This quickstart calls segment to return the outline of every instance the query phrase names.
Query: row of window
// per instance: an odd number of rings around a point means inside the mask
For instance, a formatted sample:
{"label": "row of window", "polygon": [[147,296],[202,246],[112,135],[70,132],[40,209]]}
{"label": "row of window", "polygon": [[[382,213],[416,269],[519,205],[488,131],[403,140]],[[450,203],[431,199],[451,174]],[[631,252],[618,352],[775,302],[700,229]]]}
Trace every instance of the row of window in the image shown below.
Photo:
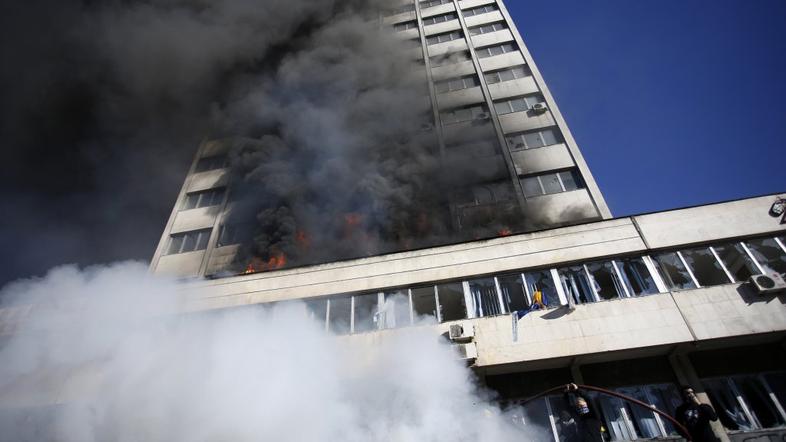
{"label": "row of window", "polygon": [[531,75],[530,71],[525,65],[521,65],[483,74],[488,84],[492,84],[509,81],[516,79],[523,78]]}
{"label": "row of window", "polygon": [[[534,291],[540,291],[546,304],[551,307],[569,304],[581,304],[661,293],[672,290],[743,281],[755,274],[774,272],[786,274],[786,237],[760,238],[677,251],[661,252],[650,255],[622,257],[575,264],[554,268],[505,273],[485,277],[406,288],[396,288],[374,293],[344,295],[307,301],[308,307],[315,317],[325,321],[328,330],[338,333],[351,333],[412,324],[419,321],[441,322],[503,314],[527,308],[532,303]],[[675,284],[672,275],[676,272],[689,280],[687,284]],[[714,261],[702,262],[695,259],[687,260],[685,256],[711,256]],[[716,279],[713,275],[717,268],[723,269],[724,277]],[[559,175],[563,187],[569,179],[577,182],[575,175],[566,180],[563,175]],[[678,255],[684,256],[676,264],[667,257]],[[717,253],[718,250],[728,251],[734,249],[741,253]],[[711,249],[717,251],[707,255],[700,251]]]}
{"label": "row of window", "polygon": [[543,97],[539,94],[533,94],[531,95],[510,98],[494,102],[495,109],[498,114],[502,115],[515,112],[527,111],[533,108],[537,104],[543,102]]}
{"label": "row of window", "polygon": [[446,14],[431,16],[433,17],[423,18],[423,22],[424,26],[427,26],[445,22],[457,19],[457,15],[452,12]]}
{"label": "row of window", "polygon": [[422,8],[426,8],[438,6],[444,4],[452,3],[452,0],[426,0],[420,2],[420,7]]}
{"label": "row of window", "polygon": [[183,203],[183,210],[213,206],[218,205],[222,203],[225,191],[225,188],[216,188],[195,192],[187,193]]}
{"label": "row of window", "polygon": [[441,81],[435,83],[435,89],[436,93],[443,93],[465,89],[479,86],[479,79],[475,74],[465,76]]}
{"label": "row of window", "polygon": [[176,254],[202,250],[206,249],[211,232],[212,229],[202,229],[198,230],[179,233],[170,235],[169,243],[165,254]]}
{"label": "row of window", "polygon": [[543,174],[521,178],[521,183],[525,197],[531,197],[575,190],[583,186],[579,176],[575,170],[567,170],[569,171],[551,172]]}
{"label": "row of window", "polygon": [[446,125],[475,120],[482,119],[488,119],[488,109],[484,103],[472,106],[452,109],[447,111],[441,112],[440,117],[443,125]]}
{"label": "row of window", "polygon": [[[488,109],[483,103],[474,105],[451,109],[441,112],[441,120],[443,124],[452,124],[469,121],[476,119],[488,119]],[[499,115],[503,115],[515,112],[529,111],[533,106],[543,101],[543,97],[539,94],[534,94],[526,96],[510,98],[494,102],[495,109]],[[444,92],[457,89],[450,89],[450,87],[463,88],[477,86],[477,78],[473,76],[461,77],[463,78],[438,83],[438,92]]]}
{"label": "row of window", "polygon": [[[458,18],[455,12],[449,12],[449,13],[423,18],[423,22],[424,26],[445,22],[456,19]],[[465,10],[462,11],[463,16],[468,17],[479,15],[498,10],[497,4],[491,4]],[[414,9],[414,5],[406,5],[394,10],[388,11],[387,15],[394,15],[400,13],[412,11]],[[409,21],[414,25],[405,29],[417,27],[416,21]],[[398,30],[401,23],[397,23],[393,26]],[[436,6],[444,3],[440,3],[433,5]],[[449,1],[443,2],[448,3]]]}
{"label": "row of window", "polygon": [[468,9],[462,11],[463,16],[468,17],[479,15],[486,13],[492,12],[498,10],[497,4],[491,4]]}
{"label": "row of window", "polygon": [[223,168],[228,166],[228,157],[225,155],[216,155],[200,158],[197,162],[195,168],[195,172],[201,172],[205,171],[218,169]]}
{"label": "row of window", "polygon": [[490,24],[469,28],[469,32],[471,36],[473,36],[490,33],[506,29],[508,29],[507,25],[503,22],[496,22]]}
{"label": "row of window", "polygon": [[561,143],[561,137],[557,128],[555,127],[550,127],[548,128],[537,129],[533,131],[524,132],[506,135],[506,140],[510,150],[532,149]]}
{"label": "row of window", "polygon": [[416,29],[418,24],[414,21],[407,21],[409,22],[404,22],[395,24],[394,27],[394,31],[398,32],[403,31],[410,29]]}
{"label": "row of window", "polygon": [[[700,379],[715,408],[719,419],[728,431],[756,430],[786,426],[786,372],[769,372],[765,373],[718,378]],[[618,398],[593,392],[584,392],[590,407],[597,415],[606,430],[603,435],[604,441],[626,441],[680,436],[670,422],[657,414]],[[523,408],[523,415],[514,414],[514,423],[532,435],[533,431],[540,431],[532,439],[540,441],[559,441],[572,440],[576,433],[575,423],[571,418],[574,413],[563,395],[551,395],[528,403]],[[650,384],[613,388],[615,392],[637,399],[673,416],[682,402],[678,389],[673,383]]]}
{"label": "row of window", "polygon": [[[473,74],[457,78],[435,82],[436,93],[442,93],[464,89],[479,86],[479,82],[477,76]],[[512,80],[525,77],[530,75],[530,71],[527,67],[523,65],[492,72],[490,72],[483,75],[489,84],[493,84]]]}
{"label": "row of window", "polygon": [[451,32],[434,35],[427,37],[426,41],[427,45],[433,45],[446,42],[457,40],[463,38],[463,33],[460,31],[453,31]]}

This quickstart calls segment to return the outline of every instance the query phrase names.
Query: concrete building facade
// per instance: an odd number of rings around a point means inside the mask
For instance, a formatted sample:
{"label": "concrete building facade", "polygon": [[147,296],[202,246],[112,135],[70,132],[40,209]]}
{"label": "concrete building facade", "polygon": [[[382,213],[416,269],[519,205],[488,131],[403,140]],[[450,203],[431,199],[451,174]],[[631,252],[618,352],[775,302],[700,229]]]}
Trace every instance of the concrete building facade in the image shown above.
{"label": "concrete building facade", "polygon": [[[395,36],[412,43],[412,56],[424,65],[433,112],[433,126],[443,159],[471,150],[478,167],[496,171],[494,180],[472,188],[470,200],[454,202],[452,209],[456,225],[476,214],[518,206],[524,213],[537,214],[542,228],[610,218],[611,214],[595,181],[554,100],[503,3],[492,0],[435,0],[404,4],[400,7],[380,14],[381,26],[394,28]],[[185,276],[213,275],[225,269],[238,252],[224,223],[233,205],[226,196],[231,190],[226,153],[232,141],[210,140],[201,145],[182,188],[151,263],[156,272]]]}

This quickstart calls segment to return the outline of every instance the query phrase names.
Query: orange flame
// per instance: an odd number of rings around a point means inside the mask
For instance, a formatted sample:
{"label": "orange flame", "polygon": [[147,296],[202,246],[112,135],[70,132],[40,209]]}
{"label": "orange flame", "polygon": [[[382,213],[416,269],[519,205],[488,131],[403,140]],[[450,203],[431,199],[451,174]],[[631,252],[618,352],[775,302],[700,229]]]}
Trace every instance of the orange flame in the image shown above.
{"label": "orange flame", "polygon": [[508,236],[512,234],[512,230],[507,227],[503,227],[498,231],[498,235],[501,236]]}
{"label": "orange flame", "polygon": [[309,235],[305,231],[301,230],[297,230],[295,234],[295,239],[298,246],[306,249],[310,248],[311,243],[311,239]]}

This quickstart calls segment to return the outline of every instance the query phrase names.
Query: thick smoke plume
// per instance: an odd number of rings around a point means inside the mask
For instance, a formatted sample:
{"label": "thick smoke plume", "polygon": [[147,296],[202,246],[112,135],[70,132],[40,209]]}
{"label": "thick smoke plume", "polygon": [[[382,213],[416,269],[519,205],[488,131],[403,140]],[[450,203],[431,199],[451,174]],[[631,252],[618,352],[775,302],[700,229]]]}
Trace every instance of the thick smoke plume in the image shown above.
{"label": "thick smoke plume", "polygon": [[371,335],[337,337],[326,334],[323,327],[308,319],[304,304],[295,303],[268,308],[250,306],[232,311],[178,314],[187,295],[176,283],[151,278],[142,263],[125,263],[79,270],[70,266],[53,269],[43,278],[13,283],[3,289],[3,326],[11,323],[10,311],[17,311],[13,336],[6,335],[0,349],[0,441],[100,441],[111,440],[182,441],[271,440],[304,441],[524,441],[527,436],[476,387],[472,376],[430,327],[416,327]]}
{"label": "thick smoke plume", "polygon": [[[445,155],[437,142],[423,61],[416,61],[416,50],[379,23],[380,12],[398,2],[383,0],[185,0],[121,1],[35,0],[4,5],[0,26],[3,67],[0,71],[0,129],[3,141],[2,203],[12,215],[0,241],[3,249],[18,251],[12,265],[1,270],[4,278],[37,272],[63,262],[102,262],[129,257],[150,258],[196,146],[204,139],[227,137],[243,140],[233,151],[234,195],[247,201],[231,220],[252,225],[248,235],[254,239],[244,253],[265,259],[282,252],[306,262],[456,241],[457,220],[447,203],[468,198],[466,183],[499,180],[498,166],[477,163],[476,154],[458,148]],[[475,228],[461,230],[472,237],[487,236],[510,222],[488,212],[482,220],[464,220]],[[499,146],[474,141],[470,132],[457,138],[475,145],[469,150],[494,152]]]}

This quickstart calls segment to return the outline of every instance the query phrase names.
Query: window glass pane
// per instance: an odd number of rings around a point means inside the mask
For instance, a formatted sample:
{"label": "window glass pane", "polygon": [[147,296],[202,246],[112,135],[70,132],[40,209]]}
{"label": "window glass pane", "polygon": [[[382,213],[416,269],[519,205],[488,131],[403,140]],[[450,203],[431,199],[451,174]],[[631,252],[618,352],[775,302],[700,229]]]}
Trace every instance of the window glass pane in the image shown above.
{"label": "window glass pane", "polygon": [[196,243],[195,250],[202,250],[206,249],[210,234],[210,230],[205,230],[200,232],[196,233],[197,237]]}
{"label": "window glass pane", "polygon": [[727,276],[719,263],[708,248],[697,248],[680,251],[683,257],[701,286],[709,286],[725,284],[730,282]]}
{"label": "window glass pane", "polygon": [[[660,384],[658,385],[652,385],[645,387],[650,400],[649,403],[658,409],[667,413],[671,416],[676,416],[676,409],[683,402],[675,385],[671,384]],[[666,419],[660,419],[666,430],[667,435],[678,435],[676,428]]]}
{"label": "window glass pane", "polygon": [[557,138],[555,134],[555,131],[551,129],[545,129],[540,132],[543,138],[544,145],[551,145],[556,144],[558,143]]}
{"label": "window glass pane", "polygon": [[505,70],[507,71],[502,71],[498,73],[500,78],[500,81],[509,81],[515,79],[513,71],[509,70]]}
{"label": "window glass pane", "polygon": [[305,302],[305,305],[308,318],[318,323],[320,326],[324,328],[326,319],[327,305],[327,299],[320,299],[318,300],[310,300]]}
{"label": "window glass pane", "polygon": [[549,270],[543,270],[539,271],[531,271],[525,273],[525,279],[530,295],[539,289],[542,293],[544,302],[551,307],[555,307],[560,305],[559,295],[558,294],[553,279]]}
{"label": "window glass pane", "polygon": [[433,286],[426,286],[428,287],[414,288],[411,290],[412,294],[412,301],[414,313],[416,320],[425,318],[435,322],[437,318],[436,311],[436,300]]}
{"label": "window glass pane", "polygon": [[745,414],[736,398],[735,394],[730,387],[727,379],[715,379],[711,380],[701,380],[712,403],[716,408],[716,412],[722,424],[729,430],[752,430],[753,426]]}
{"label": "window glass pane", "polygon": [[556,174],[549,174],[540,176],[541,183],[546,194],[558,193],[563,191],[559,181]]}
{"label": "window glass pane", "polygon": [[372,294],[356,295],[354,297],[354,332],[357,333],[378,329],[379,314],[377,314],[378,310],[378,293],[370,293]]}
{"label": "window glass pane", "polygon": [[527,148],[536,148],[544,146],[543,140],[539,132],[533,132],[529,133],[523,135]]}
{"label": "window glass pane", "polygon": [[527,197],[542,195],[542,191],[537,177],[529,177],[521,179],[521,181],[524,193]]}
{"label": "window glass pane", "polygon": [[616,260],[619,269],[622,274],[623,281],[627,286],[632,296],[637,296],[657,293],[658,290],[654,280],[641,257],[634,257],[632,258],[625,258]]}
{"label": "window glass pane", "polygon": [[571,297],[576,304],[586,303],[595,301],[592,289],[591,282],[585,272],[583,266],[573,266],[560,269],[558,271],[566,296]]}
{"label": "window glass pane", "polygon": [[472,303],[473,313],[475,317],[495,315],[501,314],[501,311],[495,283],[493,278],[485,278],[468,281]]}
{"label": "window glass pane", "polygon": [[193,251],[196,245],[196,236],[193,232],[189,232],[183,235],[183,245],[181,251],[182,253]]}
{"label": "window glass pane", "polygon": [[409,296],[407,289],[385,292],[383,305],[380,310],[380,329],[401,327],[406,326],[411,324]]}
{"label": "window glass pane", "polygon": [[463,319],[467,319],[467,314],[464,297],[463,288],[461,283],[450,283],[437,285],[438,291],[439,306],[443,322]]}
{"label": "window glass pane", "polygon": [[183,209],[186,210],[195,208],[199,199],[199,194],[191,193],[192,194],[187,194],[184,202]]}
{"label": "window glass pane", "polygon": [[785,423],[758,377],[752,376],[734,377],[736,385],[751,413],[759,426],[763,428],[769,428],[782,425]]}
{"label": "window glass pane", "polygon": [[770,272],[776,272],[786,276],[786,255],[774,239],[770,238],[762,239],[749,240],[745,242],[760,265]]}
{"label": "window glass pane", "polygon": [[503,301],[505,302],[508,312],[522,310],[528,307],[527,298],[523,286],[522,278],[520,273],[501,276],[497,278],[501,289]]}
{"label": "window glass pane", "polygon": [[653,260],[660,274],[670,289],[687,289],[696,287],[687,270],[675,252],[669,252],[658,255],[653,255]]}
{"label": "window glass pane", "polygon": [[566,171],[558,173],[561,179],[566,192],[575,189],[579,188],[578,184],[575,178],[574,171]]}
{"label": "window glass pane", "polygon": [[[526,403],[523,408],[513,414],[513,423],[522,433],[526,435],[526,441],[531,442],[554,442],[554,437],[549,419],[548,408],[546,405],[546,398],[540,398]],[[556,420],[560,414],[555,414]],[[518,412],[521,412],[521,415],[517,415]],[[560,439],[561,441],[568,439]],[[552,405],[552,412],[554,410]]]}
{"label": "window glass pane", "polygon": [[713,246],[713,247],[723,263],[732,275],[736,281],[744,281],[754,274],[758,274],[759,272],[755,265],[740,244],[725,244],[727,245]]}
{"label": "window glass pane", "polygon": [[506,114],[511,112],[510,105],[510,103],[506,101],[502,102],[498,102],[494,103],[495,108],[498,114]]}
{"label": "window glass pane", "polygon": [[185,237],[181,234],[171,236],[170,242],[167,254],[173,254],[180,253],[181,248],[183,243],[184,238]]}
{"label": "window glass pane", "polygon": [[636,440],[636,435],[632,434],[627,426],[623,412],[625,408],[625,402],[618,398],[610,396],[593,394],[594,402],[598,404],[606,428],[609,432],[612,440],[617,441],[621,441]]}
{"label": "window glass pane", "polygon": [[513,111],[515,112],[528,110],[530,106],[527,103],[526,99],[524,98],[518,98],[510,101],[511,105]]}
{"label": "window glass pane", "polygon": [[348,334],[350,331],[351,305],[351,297],[347,296],[329,299],[329,322],[328,326],[330,331],[335,334]]}
{"label": "window glass pane", "polygon": [[786,407],[786,372],[780,372],[776,373],[771,373],[763,375],[764,379],[778,401],[781,407]]}
{"label": "window glass pane", "polygon": [[601,299],[613,299],[626,296],[624,290],[611,262],[607,261],[605,262],[596,262],[587,264],[586,266],[592,278],[591,282],[593,283],[598,295]]}
{"label": "window glass pane", "polygon": [[[625,402],[626,412],[631,419],[634,426],[635,431],[640,438],[653,438],[660,437],[661,433],[653,412],[642,407],[638,406],[633,406],[629,403]],[[614,389],[619,392],[639,400],[645,403],[651,403],[643,386],[630,387]]]}

